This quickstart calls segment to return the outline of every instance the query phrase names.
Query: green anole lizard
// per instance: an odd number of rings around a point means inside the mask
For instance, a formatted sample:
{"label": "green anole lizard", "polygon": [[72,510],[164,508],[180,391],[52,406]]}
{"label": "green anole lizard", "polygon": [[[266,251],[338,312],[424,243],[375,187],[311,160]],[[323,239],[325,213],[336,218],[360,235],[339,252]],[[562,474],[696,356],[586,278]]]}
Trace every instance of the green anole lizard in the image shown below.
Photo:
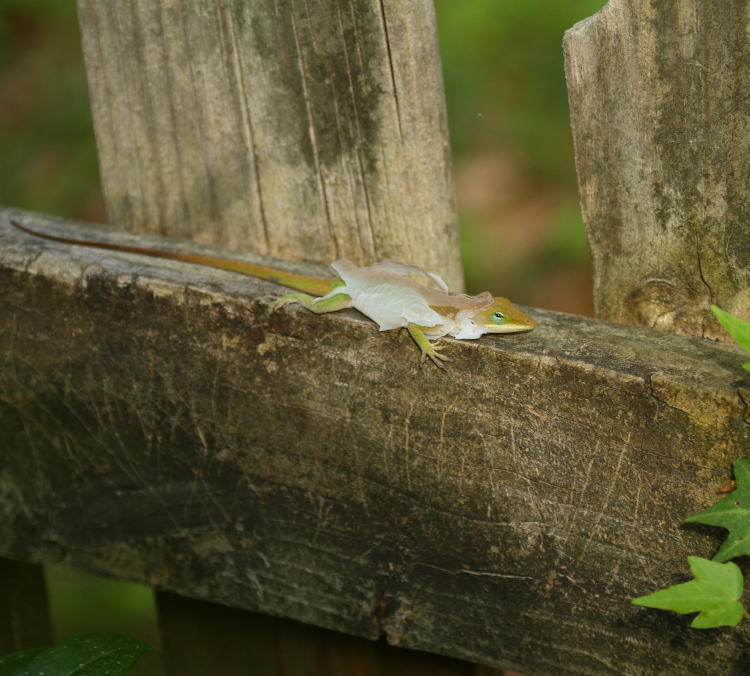
{"label": "green anole lizard", "polygon": [[432,341],[447,335],[460,339],[476,339],[486,333],[507,333],[528,331],[534,328],[535,321],[502,297],[494,297],[488,292],[473,296],[449,293],[447,286],[441,278],[416,266],[388,260],[365,267],[359,267],[346,260],[337,260],[330,265],[339,277],[311,277],[240,261],[213,256],[70,238],[37,232],[15,221],[10,221],[15,227],[31,235],[62,243],[164,258],[232,271],[277,283],[300,292],[284,295],[275,302],[273,309],[288,303],[298,303],[316,313],[326,313],[352,307],[377,323],[381,331],[403,327],[407,329],[421,351],[421,363],[428,357],[438,366],[448,359]]}

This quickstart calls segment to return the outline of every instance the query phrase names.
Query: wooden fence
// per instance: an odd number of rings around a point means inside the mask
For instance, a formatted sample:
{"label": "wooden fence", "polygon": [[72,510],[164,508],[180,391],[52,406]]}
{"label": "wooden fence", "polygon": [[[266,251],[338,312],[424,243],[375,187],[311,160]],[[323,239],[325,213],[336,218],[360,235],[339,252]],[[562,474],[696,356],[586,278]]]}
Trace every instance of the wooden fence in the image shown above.
{"label": "wooden fence", "polygon": [[683,518],[715,501],[735,459],[750,450],[750,385],[738,347],[701,337],[721,337],[708,304],[750,318],[750,2],[616,0],[566,34],[564,46],[582,204],[594,258],[598,315],[637,326],[535,310],[540,326],[532,333],[450,344],[451,370],[420,369],[408,335],[377,332],[354,311],[318,316],[297,308],[268,311],[276,286],[215,270],[34,240],[8,226],[13,217],[50,232],[161,247],[165,234],[194,240],[171,245],[313,271],[339,254],[360,261],[400,257],[439,271],[458,289],[461,279],[439,58],[432,5],[414,0],[223,2],[78,2],[107,210],[114,228],[100,228],[8,208],[0,209],[0,423],[4,445],[0,477],[0,624],[4,651],[46,639],[48,626],[38,564],[51,561],[152,585],[157,591],[167,665],[175,673],[242,673],[248,610],[481,664],[539,674],[745,673],[750,662],[749,628],[696,632],[683,617],[631,606],[629,599],[686,578],[686,554],[712,555],[720,537],[707,529],[682,526]]}

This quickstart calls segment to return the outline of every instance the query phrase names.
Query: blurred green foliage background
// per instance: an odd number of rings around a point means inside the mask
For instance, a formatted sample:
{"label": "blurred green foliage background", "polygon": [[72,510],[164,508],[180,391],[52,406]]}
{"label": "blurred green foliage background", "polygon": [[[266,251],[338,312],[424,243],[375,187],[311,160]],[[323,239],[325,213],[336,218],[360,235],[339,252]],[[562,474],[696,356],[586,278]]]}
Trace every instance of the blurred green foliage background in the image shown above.
{"label": "blurred green foliage background", "polygon": [[490,290],[529,305],[589,315],[593,314],[590,262],[578,201],[561,44],[564,30],[599,10],[606,3],[602,0],[467,0],[435,0],[443,66],[466,281],[470,291]]}
{"label": "blurred green foliage background", "polygon": [[[602,8],[605,0],[436,0],[465,270],[469,292],[487,289],[524,304],[592,315],[590,263],[579,210],[561,48],[563,31]],[[98,222],[106,221],[99,180],[96,150],[73,0],[0,0],[0,204]],[[53,592],[53,615],[61,635],[92,629],[85,618],[100,616],[79,606],[82,600],[116,614],[127,632],[155,642],[154,626],[133,632],[129,616],[154,618],[149,592],[136,592],[115,583],[80,593],[78,576],[51,568],[48,579]],[[103,628],[98,618],[93,629]]]}
{"label": "blurred green foliage background", "polygon": [[0,204],[95,221],[106,221],[101,195],[95,144],[79,37],[74,0],[0,0]]}

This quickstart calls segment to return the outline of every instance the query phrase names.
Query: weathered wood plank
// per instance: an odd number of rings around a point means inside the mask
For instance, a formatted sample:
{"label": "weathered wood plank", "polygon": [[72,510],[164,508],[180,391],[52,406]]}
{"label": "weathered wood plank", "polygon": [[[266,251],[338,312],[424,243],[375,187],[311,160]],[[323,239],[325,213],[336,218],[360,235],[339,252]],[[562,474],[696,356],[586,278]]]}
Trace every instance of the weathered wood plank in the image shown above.
{"label": "weathered wood plank", "polygon": [[708,309],[710,303],[750,320],[750,75],[750,0],[716,3],[693,0],[654,3],[647,0],[611,0],[598,14],[576,25],[565,34],[564,51],[581,202],[593,258],[596,316],[691,335],[707,335],[728,340]]}
{"label": "weathered wood plank", "polygon": [[26,563],[0,558],[0,656],[27,647],[52,643],[43,567],[35,563]]}
{"label": "weathered wood plank", "polygon": [[445,104],[433,4],[416,0],[278,0],[272,3],[237,0],[181,2],[157,0],[103,3],[96,0],[77,1],[106,206],[110,222],[124,229],[174,235],[285,258],[326,263],[343,256],[360,263],[391,258],[409,261],[440,272],[455,289],[463,287],[453,195]]}
{"label": "weathered wood plank", "polygon": [[[285,617],[373,639],[385,635],[390,643],[538,674],[653,673],[731,673],[750,651],[749,629],[697,633],[687,629],[689,619],[630,606],[628,599],[687,577],[686,554],[711,555],[722,537],[709,528],[683,527],[681,519],[713,502],[730,475],[731,462],[750,449],[749,382],[738,347],[537,310],[538,329],[529,334],[450,343],[451,371],[417,367],[417,352],[405,333],[380,333],[353,310],[320,317],[293,307],[270,314],[268,296],[276,287],[220,271],[33,240],[8,228],[6,209],[0,215],[0,425],[4,432],[4,458],[0,480],[0,554],[24,560],[54,542],[70,565],[141,581],[179,594]],[[68,223],[68,233],[91,234],[86,227]],[[38,216],[37,228],[55,224]]]}

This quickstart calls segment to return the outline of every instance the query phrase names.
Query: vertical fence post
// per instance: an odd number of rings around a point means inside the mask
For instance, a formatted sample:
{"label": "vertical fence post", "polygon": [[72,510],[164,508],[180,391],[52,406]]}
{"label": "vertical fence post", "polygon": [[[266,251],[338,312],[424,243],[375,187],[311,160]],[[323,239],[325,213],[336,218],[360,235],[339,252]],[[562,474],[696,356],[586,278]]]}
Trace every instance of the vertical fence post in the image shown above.
{"label": "vertical fence post", "polygon": [[581,202],[593,258],[595,307],[598,318],[650,326],[692,336],[723,337],[709,309],[710,303],[750,320],[750,30],[750,2],[746,0],[716,3],[693,0],[654,3],[647,0],[611,0],[599,13],[571,28],[564,37],[564,51]]}
{"label": "vertical fence post", "polygon": [[389,0],[346,3],[335,0],[252,2],[233,0],[184,2],[148,0],[133,3],[77,0],[108,220],[121,227],[181,236],[283,257],[327,263],[342,256],[360,264],[386,258],[402,259],[439,272],[454,289],[462,285],[442,77],[433,4],[415,0]]}
{"label": "vertical fence post", "polygon": [[42,565],[26,563],[0,558],[0,655],[31,646],[46,644],[51,641],[51,633],[47,607],[46,589]]}
{"label": "vertical fence post", "polygon": [[502,671],[426,652],[409,650],[300,623],[186,598],[168,593],[158,595],[158,610],[162,625],[162,648],[168,673],[183,676],[225,676],[251,673],[282,674],[306,674],[310,676],[347,676],[361,674],[396,676],[501,676]]}
{"label": "vertical fence post", "polygon": [[[143,0],[131,3],[78,0],[79,17],[108,219],[120,227],[176,235],[282,257],[327,263],[341,257],[362,264],[388,258],[402,259],[441,273],[454,290],[463,289],[440,58],[433,5],[416,0],[373,0],[348,4],[335,0],[280,0],[276,2]],[[197,602],[157,593],[166,659],[178,670],[208,652],[187,638],[191,630],[179,617]],[[241,659],[244,613],[214,606],[209,613],[225,629],[224,660]]]}

